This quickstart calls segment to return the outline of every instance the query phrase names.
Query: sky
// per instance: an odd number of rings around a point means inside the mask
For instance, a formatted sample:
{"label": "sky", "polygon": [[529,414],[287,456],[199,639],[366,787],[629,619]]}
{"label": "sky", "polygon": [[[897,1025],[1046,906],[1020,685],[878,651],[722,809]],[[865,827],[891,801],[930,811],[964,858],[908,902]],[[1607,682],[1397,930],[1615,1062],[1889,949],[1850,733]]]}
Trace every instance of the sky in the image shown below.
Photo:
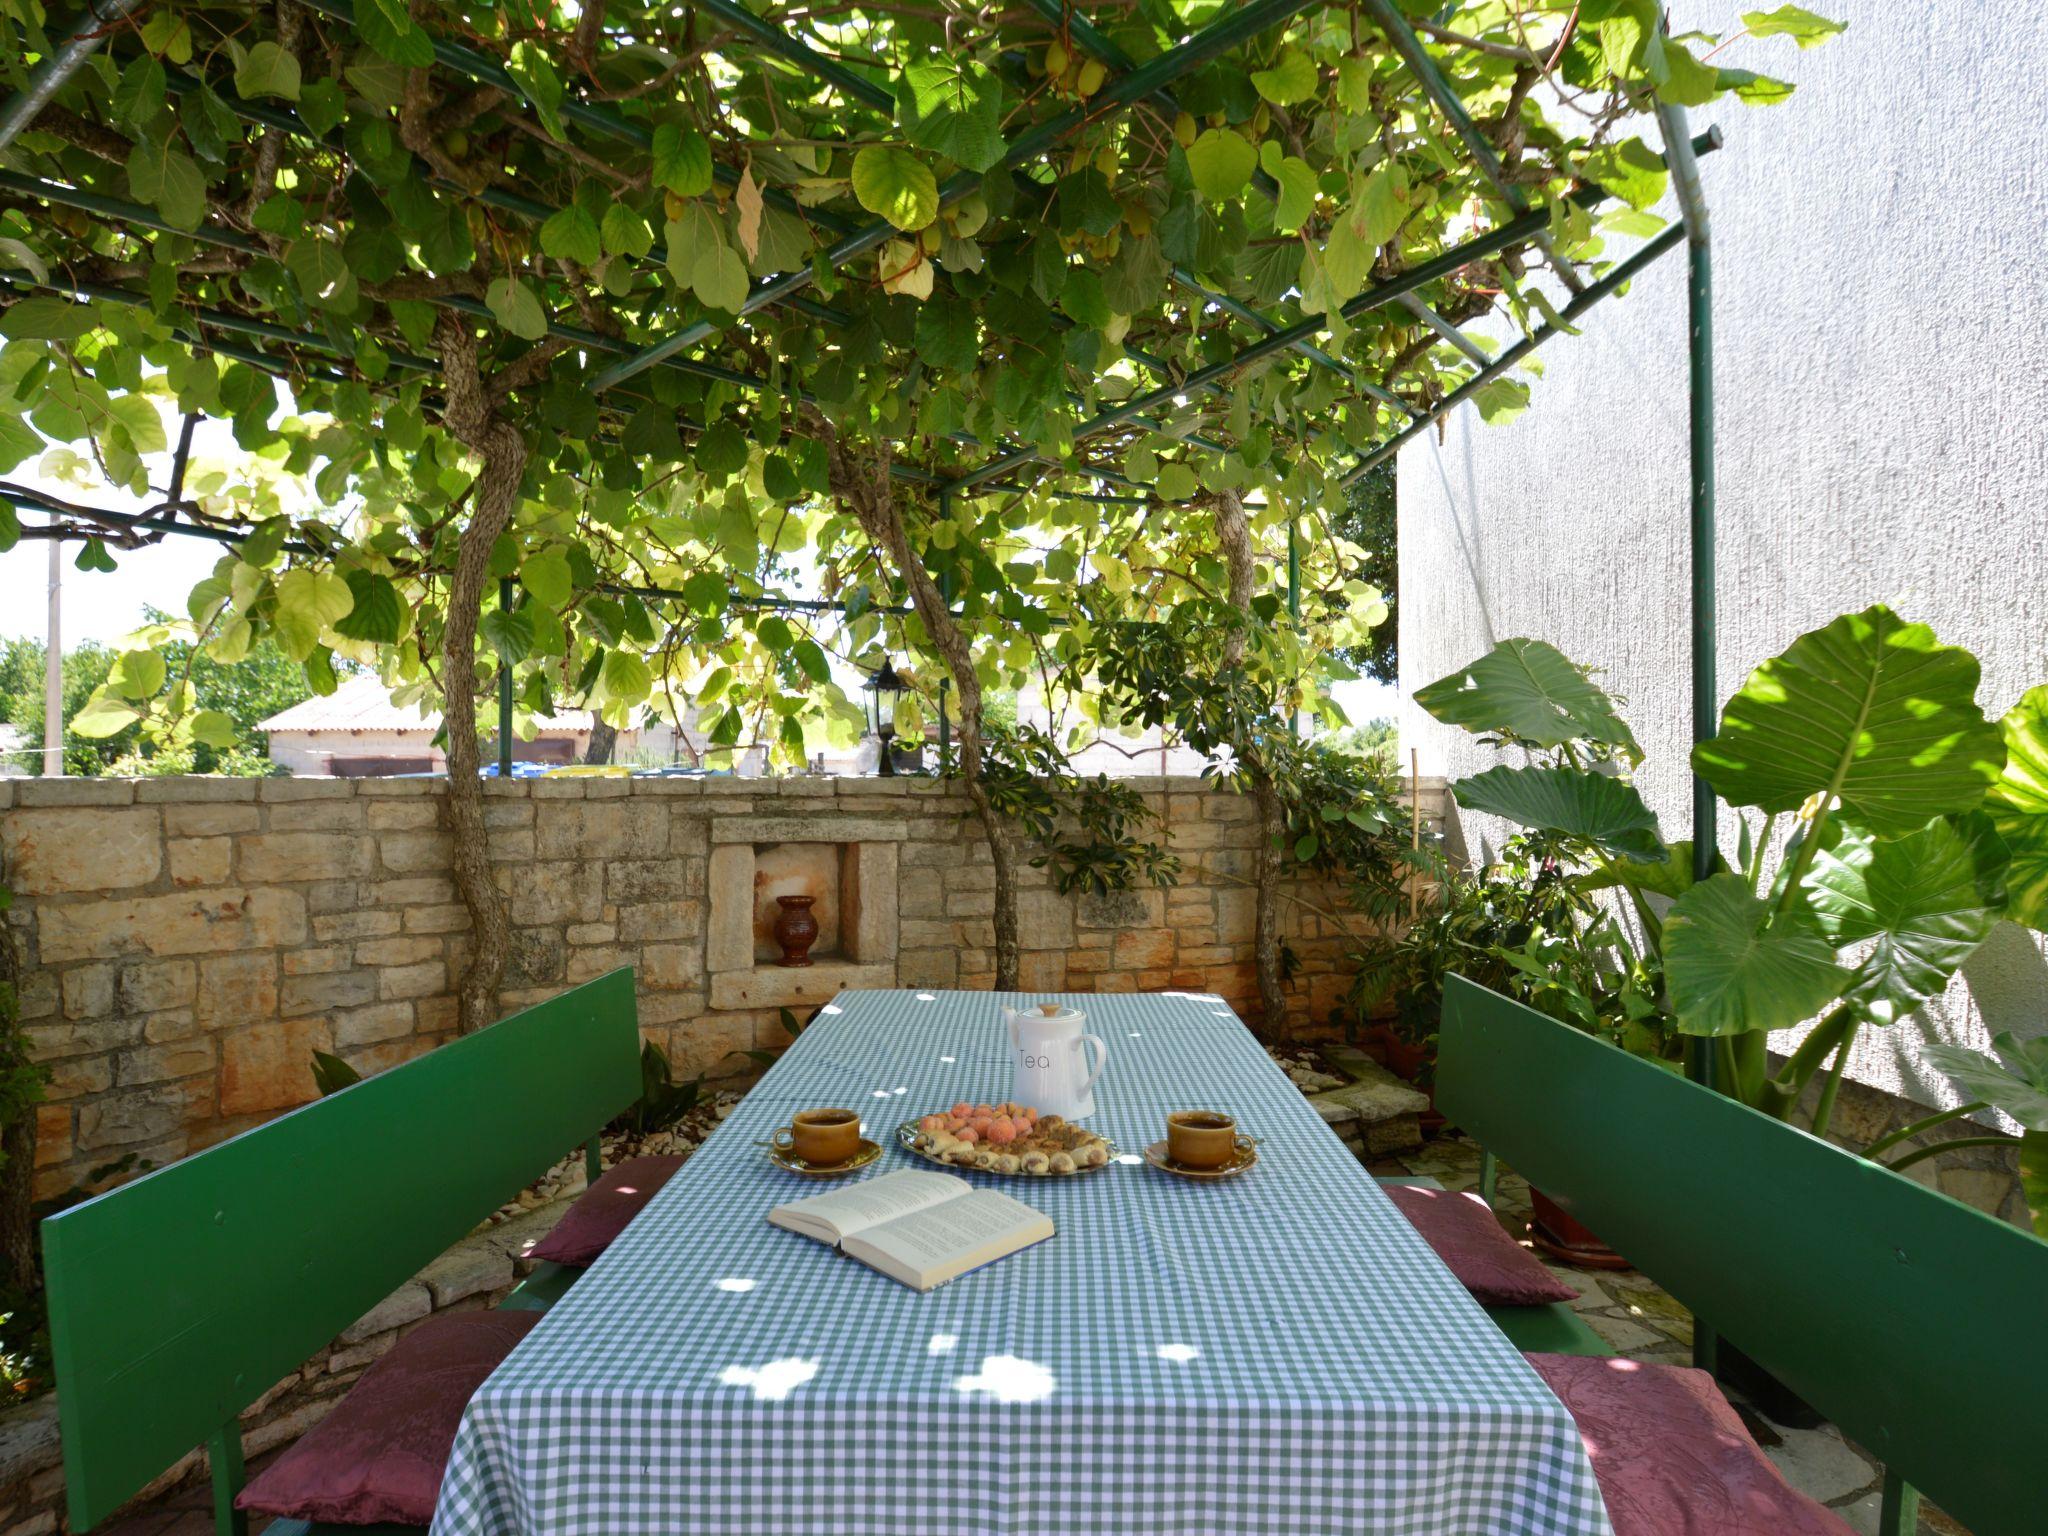
{"label": "sky", "polygon": [[[174,537],[140,551],[110,550],[118,565],[114,572],[80,571],[73,564],[81,545],[66,540],[62,574],[62,640],[67,652],[84,639],[113,644],[144,622],[146,605],[182,615],[185,596],[221,556],[221,547],[201,539]],[[25,540],[0,557],[0,638],[44,638],[49,577],[47,542]],[[89,490],[41,475],[33,463],[24,463],[9,474],[8,479],[72,502],[126,512],[142,511],[147,502],[103,485]],[[193,460],[225,459],[238,452],[227,422],[203,421],[194,434]],[[170,454],[145,456],[151,485],[161,487],[169,482]],[[23,511],[20,518],[25,528],[47,521],[41,514]],[[178,423],[167,415],[167,432],[174,441]]]}

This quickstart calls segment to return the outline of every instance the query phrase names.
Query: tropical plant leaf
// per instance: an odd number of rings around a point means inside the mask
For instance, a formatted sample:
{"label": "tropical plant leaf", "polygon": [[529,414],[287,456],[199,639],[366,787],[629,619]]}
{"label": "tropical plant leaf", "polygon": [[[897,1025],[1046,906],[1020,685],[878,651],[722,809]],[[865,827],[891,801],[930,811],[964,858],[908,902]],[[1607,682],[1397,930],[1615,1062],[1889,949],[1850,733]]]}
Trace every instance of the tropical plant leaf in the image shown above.
{"label": "tropical plant leaf", "polygon": [[2000,721],[2007,749],[2004,771],[1986,798],[1986,811],[2011,853],[2008,871],[2008,916],[2035,929],[2048,930],[2048,685],[2029,690]]}
{"label": "tropical plant leaf", "polygon": [[2006,764],[2006,748],[1997,726],[1985,718],[1975,701],[1980,665],[1966,649],[1940,644],[1928,626],[1907,623],[1881,604],[1802,635],[1783,654],[1760,665],[1724,708],[1717,737],[1694,748],[1693,767],[1733,806],[1757,806],[1771,815],[1795,810],[1816,793],[1838,796],[1844,814],[1883,837],[1903,837],[1937,816],[1977,807]]}
{"label": "tropical plant leaf", "polygon": [[1457,782],[1452,789],[1461,807],[1469,811],[1497,815],[1523,826],[1557,833],[1587,841],[1605,853],[1648,863],[1662,862],[1667,855],[1656,817],[1633,784],[1619,778],[1575,768],[1499,766]]}
{"label": "tropical plant leaf", "polygon": [[1818,850],[1800,890],[1822,933],[1838,947],[1875,940],[1843,995],[1864,1021],[1881,1026],[1895,1023],[1944,990],[1953,974],[1999,922],[2000,907],[1985,897],[1987,883],[1995,887],[1997,870],[1980,868],[1979,859],[2002,864],[2002,849],[1974,846],[1947,819],[1937,819],[1904,839],[1880,840],[1861,827],[1843,824],[1832,846]]}
{"label": "tropical plant leaf", "polygon": [[1951,1044],[1930,1044],[1923,1050],[1924,1059],[1951,1079],[1969,1098],[1982,1100],[2010,1116],[2031,1132],[2048,1132],[2048,1036],[2022,1040],[2009,1031],[1993,1036],[1993,1053]]}
{"label": "tropical plant leaf", "polygon": [[1500,643],[1479,660],[1417,691],[1414,700],[1434,717],[1477,734],[1501,734],[1536,746],[1554,747],[1585,740],[1619,748],[1631,762],[1641,762],[1641,750],[1607,694],[1588,680],[1585,673],[1554,647],[1537,640],[1510,639]]}
{"label": "tropical plant leaf", "polygon": [[2034,1233],[2048,1239],[2048,1130],[2029,1129],[2022,1135],[2018,1159],[2018,1167],[2024,1200],[2030,1212]]}
{"label": "tropical plant leaf", "polygon": [[1730,872],[1695,885],[1675,902],[1665,920],[1663,948],[1667,980],[1679,1029],[1687,1034],[1717,1036],[1793,1027],[1820,1012],[1839,995],[1852,973],[1837,963],[1834,947],[1797,911],[1774,920],[1769,906],[1751,891],[1744,877]]}
{"label": "tropical plant leaf", "polygon": [[[1637,890],[1676,899],[1694,885],[1691,839],[1667,844],[1661,862],[1652,864],[1631,861],[1591,870],[1575,879],[1576,888],[1586,891],[1632,887]],[[1716,855],[1715,873],[1726,872],[1726,862]]]}

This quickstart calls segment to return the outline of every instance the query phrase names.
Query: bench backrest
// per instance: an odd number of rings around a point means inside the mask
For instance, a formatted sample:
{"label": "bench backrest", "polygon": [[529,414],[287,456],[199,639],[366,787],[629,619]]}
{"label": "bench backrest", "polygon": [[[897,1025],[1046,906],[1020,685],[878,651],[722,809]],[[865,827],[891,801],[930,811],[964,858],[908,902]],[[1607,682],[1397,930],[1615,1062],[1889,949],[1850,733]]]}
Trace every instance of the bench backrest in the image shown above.
{"label": "bench backrest", "polygon": [[1981,1536],[2014,1536],[2043,1530],[2042,1428],[2048,1425],[2048,1242],[1455,976],[1446,989],[1437,1083],[1440,1110],[1889,1466]]}
{"label": "bench backrest", "polygon": [[641,1088],[633,972],[624,968],[47,1219],[42,1226],[71,1527],[89,1528],[244,1409],[632,1101]]}

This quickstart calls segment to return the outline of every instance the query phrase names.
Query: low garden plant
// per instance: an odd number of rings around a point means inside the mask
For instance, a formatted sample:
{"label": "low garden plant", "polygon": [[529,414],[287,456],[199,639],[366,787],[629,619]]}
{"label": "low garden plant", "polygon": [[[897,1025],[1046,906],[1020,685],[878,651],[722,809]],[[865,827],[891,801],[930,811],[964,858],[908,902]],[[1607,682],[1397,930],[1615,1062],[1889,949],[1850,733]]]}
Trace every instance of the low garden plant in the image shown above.
{"label": "low garden plant", "polygon": [[[1614,701],[1585,670],[1545,643],[1515,638],[1415,695],[1429,713],[1519,757],[1455,783],[1463,809],[1498,816],[1550,839],[1582,892],[1614,892],[1630,917],[1625,929],[1594,924],[1548,936],[1622,958],[1653,984],[1638,1049],[1668,1033],[1710,1040],[1724,1090],[1753,1107],[1786,1119],[1824,1069],[1811,1126],[1827,1130],[1851,1047],[1863,1028],[1890,1028],[1936,997],[2001,920],[2048,929],[2048,687],[2031,690],[2001,720],[1987,717],[1975,700],[1981,671],[1976,657],[1880,605],[1835,619],[1759,666],[1725,705],[1716,737],[1695,749],[1692,764],[1734,814],[1734,848],[1716,850],[1707,879],[1695,880],[1692,845],[1667,841],[1629,775],[1643,755]],[[2017,1078],[1978,1053],[1943,1052],[1939,1060],[1987,1104],[2023,1103],[2037,1119],[2043,1062],[2012,1045],[2024,1064]],[[1541,987],[1555,1016],[1598,1023],[1598,1005],[1572,981],[1585,964],[1559,966],[1525,941],[1519,962],[1504,943],[1492,952]],[[1817,1021],[1775,1070],[1766,1053],[1771,1032]],[[2039,1140],[2024,1145],[2032,1191],[2042,1188]]]}

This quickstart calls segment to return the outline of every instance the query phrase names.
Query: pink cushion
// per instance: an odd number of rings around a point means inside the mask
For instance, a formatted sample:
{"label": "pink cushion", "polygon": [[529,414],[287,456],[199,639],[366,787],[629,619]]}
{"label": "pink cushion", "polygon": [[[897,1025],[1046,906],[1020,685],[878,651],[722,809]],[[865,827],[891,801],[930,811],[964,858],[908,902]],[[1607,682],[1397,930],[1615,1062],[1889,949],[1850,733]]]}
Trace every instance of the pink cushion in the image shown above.
{"label": "pink cushion", "polygon": [[681,1155],[637,1156],[613,1167],[579,1197],[529,1256],[533,1258],[579,1268],[595,1261],[685,1161]]}
{"label": "pink cushion", "polygon": [[326,1417],[247,1484],[236,1506],[288,1518],[352,1525],[384,1523],[429,1526],[463,1410],[479,1386],[543,1315],[532,1310],[496,1310],[446,1315],[423,1322],[374,1363]]}
{"label": "pink cushion", "polygon": [[1479,1195],[1392,1184],[1384,1187],[1399,1209],[1476,1300],[1489,1305],[1539,1305],[1574,1299],[1578,1293],[1551,1274],[1544,1265],[1510,1238]]}
{"label": "pink cushion", "polygon": [[1706,1371],[1618,1358],[1531,1354],[1526,1357],[1573,1416],[1590,1458],[1616,1536],[1852,1536],[1851,1528],[1834,1513],[1790,1487],[1757,1446]]}

